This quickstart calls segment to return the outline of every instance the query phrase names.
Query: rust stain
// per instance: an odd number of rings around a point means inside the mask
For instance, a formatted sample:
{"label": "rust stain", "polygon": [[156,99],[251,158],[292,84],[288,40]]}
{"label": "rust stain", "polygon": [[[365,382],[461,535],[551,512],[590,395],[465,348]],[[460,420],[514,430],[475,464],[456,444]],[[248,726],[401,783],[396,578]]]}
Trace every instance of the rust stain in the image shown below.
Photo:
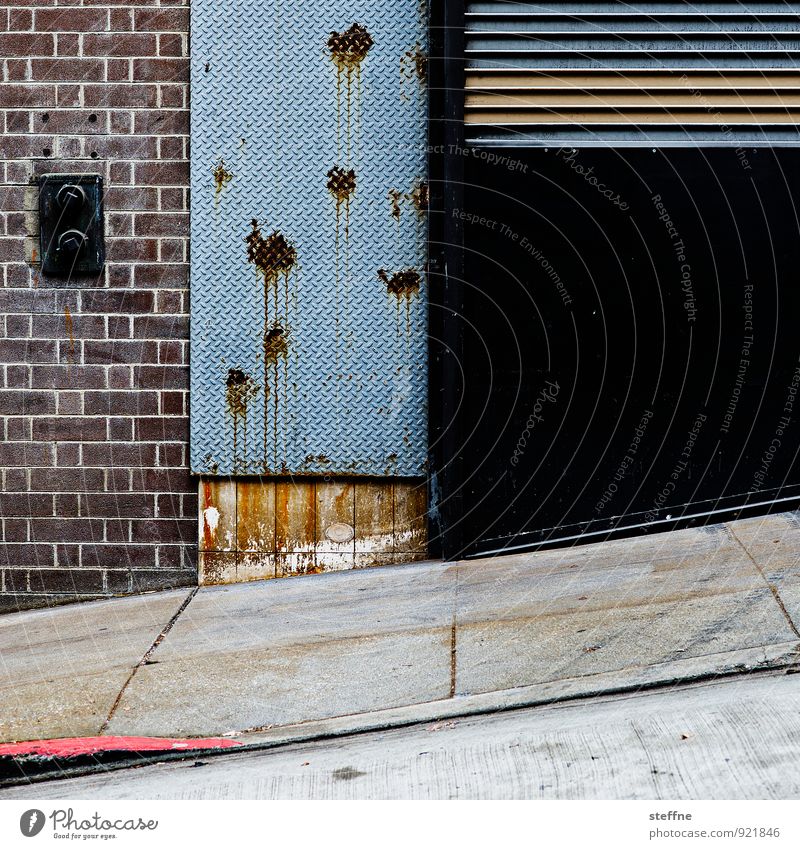
{"label": "rust stain", "polygon": [[65,328],[70,342],[69,355],[69,364],[71,365],[74,359],[75,344],[73,319],[69,308],[65,306],[64,310],[65,320]]}
{"label": "rust stain", "polygon": [[265,238],[262,233],[257,219],[252,219],[251,224],[252,230],[245,239],[247,246],[248,261],[252,263],[263,276],[266,284],[273,285],[277,282],[279,274],[289,274],[297,263],[297,254],[295,249],[279,231],[275,230]]}
{"label": "rust stain", "polygon": [[334,31],[330,34],[327,44],[339,72],[351,73],[357,70],[374,44],[374,41],[369,32],[361,25],[357,23],[353,23],[350,28],[340,33]]}
{"label": "rust stain", "polygon": [[308,465],[316,463],[317,464],[330,464],[330,459],[324,454],[320,454],[316,455],[312,454],[308,454],[304,459],[304,464]]}
{"label": "rust stain", "polygon": [[217,200],[228,183],[233,179],[234,175],[227,170],[224,159],[220,158],[220,160],[212,170],[215,186],[215,200]]}
{"label": "rust stain", "polygon": [[212,488],[211,482],[205,481],[203,484],[203,507],[201,513],[203,517],[203,530],[204,550],[212,550],[214,547],[214,534],[207,521],[205,512],[208,508],[213,507]]}
{"label": "rust stain", "polygon": [[414,47],[404,52],[400,58],[400,70],[401,98],[404,102],[410,99],[407,89],[409,83],[415,80],[423,88],[427,81],[427,68],[428,56],[417,41]]}
{"label": "rust stain", "polygon": [[351,137],[351,128],[353,108],[353,86],[354,78],[357,87],[356,106],[356,119],[358,123],[358,114],[361,66],[374,43],[372,36],[361,24],[353,23],[348,29],[341,32],[331,32],[326,44],[337,70],[337,156],[341,161],[342,88],[343,82],[346,90],[346,103],[345,126],[347,157],[348,163],[350,159]]}
{"label": "rust stain", "polygon": [[401,201],[404,197],[403,193],[396,189],[390,188],[387,193],[390,203],[392,217],[399,222],[401,215]]}
{"label": "rust stain", "polygon": [[411,191],[406,197],[410,200],[417,212],[421,215],[425,214],[429,208],[429,184],[424,180],[418,180],[413,186]]}
{"label": "rust stain", "polygon": [[382,268],[378,270],[377,275],[385,284],[387,292],[395,296],[399,299],[404,298],[409,299],[418,293],[421,285],[421,278],[419,273],[416,269],[410,268],[395,272],[391,274],[386,270]]}
{"label": "rust stain", "polygon": [[247,419],[249,402],[257,395],[260,388],[249,374],[238,368],[233,368],[228,371],[226,382],[226,403],[233,420],[233,448],[234,468],[238,463],[238,446],[240,423],[241,422],[243,448],[242,455],[242,462],[246,464],[247,450]]}
{"label": "rust stain", "polygon": [[[251,220],[251,231],[245,239],[248,261],[255,266],[257,275],[261,275],[263,283],[263,316],[262,349],[264,420],[262,468],[266,472],[270,467],[268,453],[268,419],[269,397],[272,396],[274,405],[273,434],[273,459],[272,468],[278,468],[278,428],[281,394],[287,395],[288,389],[288,365],[287,361],[289,328],[289,279],[298,262],[297,251],[282,233],[276,229],[264,238],[257,218]],[[282,358],[284,363],[282,388],[278,361]],[[283,303],[281,303],[280,283],[283,279]],[[270,313],[270,301],[274,310]]]}

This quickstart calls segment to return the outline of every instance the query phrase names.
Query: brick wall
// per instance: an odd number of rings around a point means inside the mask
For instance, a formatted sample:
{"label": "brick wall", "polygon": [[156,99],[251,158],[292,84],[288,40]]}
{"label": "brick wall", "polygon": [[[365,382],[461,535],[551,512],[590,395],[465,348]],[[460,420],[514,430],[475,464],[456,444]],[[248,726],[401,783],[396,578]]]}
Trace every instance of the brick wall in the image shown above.
{"label": "brick wall", "polygon": [[[128,5],[106,0],[62,3],[39,0],[23,6],[0,6],[1,128],[5,131],[0,148],[0,442],[2,542],[0,610],[81,598],[191,584],[196,581],[196,486],[188,474],[188,7],[165,0]],[[64,281],[42,277],[38,266],[37,190],[30,181],[43,173],[98,173],[105,179],[106,268],[99,278]]]}

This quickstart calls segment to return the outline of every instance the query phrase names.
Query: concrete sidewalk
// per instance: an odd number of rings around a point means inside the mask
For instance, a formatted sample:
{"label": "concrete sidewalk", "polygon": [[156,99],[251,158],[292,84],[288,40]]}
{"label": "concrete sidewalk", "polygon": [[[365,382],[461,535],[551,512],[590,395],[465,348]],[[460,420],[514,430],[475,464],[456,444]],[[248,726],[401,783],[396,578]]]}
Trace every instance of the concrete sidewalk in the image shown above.
{"label": "concrete sidewalk", "polygon": [[800,682],[797,675],[765,673],[641,693],[604,697],[340,737],[260,750],[229,750],[223,755],[160,763],[0,789],[0,800],[166,799],[199,800],[289,799],[796,799],[800,797]]}
{"label": "concrete sidewalk", "polygon": [[99,734],[202,736],[229,734],[248,739],[288,740],[388,726],[773,666],[791,665],[800,659],[800,515],[791,513],[704,528],[567,549],[447,564],[429,563],[157,594],[0,616],[0,738],[4,741]]}

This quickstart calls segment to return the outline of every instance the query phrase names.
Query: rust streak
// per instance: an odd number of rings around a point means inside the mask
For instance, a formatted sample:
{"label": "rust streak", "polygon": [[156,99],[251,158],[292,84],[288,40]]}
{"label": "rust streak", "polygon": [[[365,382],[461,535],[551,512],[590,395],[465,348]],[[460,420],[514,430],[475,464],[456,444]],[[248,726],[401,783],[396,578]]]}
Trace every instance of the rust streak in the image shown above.
{"label": "rust streak", "polygon": [[228,183],[232,180],[234,175],[227,170],[224,159],[221,158],[212,170],[215,186],[215,200],[217,200]]}

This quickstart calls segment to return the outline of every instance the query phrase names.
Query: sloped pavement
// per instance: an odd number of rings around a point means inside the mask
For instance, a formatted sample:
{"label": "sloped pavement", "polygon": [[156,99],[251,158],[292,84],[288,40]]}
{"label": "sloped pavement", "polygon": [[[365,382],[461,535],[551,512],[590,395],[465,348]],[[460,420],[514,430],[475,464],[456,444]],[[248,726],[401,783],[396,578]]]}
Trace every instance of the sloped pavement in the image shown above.
{"label": "sloped pavement", "polygon": [[452,563],[435,562],[227,586],[173,591],[0,616],[0,741],[92,735],[195,736],[229,735],[244,740],[289,741],[602,694],[755,669],[791,666],[800,660],[800,514],[788,513],[708,527],[558,550]]}

